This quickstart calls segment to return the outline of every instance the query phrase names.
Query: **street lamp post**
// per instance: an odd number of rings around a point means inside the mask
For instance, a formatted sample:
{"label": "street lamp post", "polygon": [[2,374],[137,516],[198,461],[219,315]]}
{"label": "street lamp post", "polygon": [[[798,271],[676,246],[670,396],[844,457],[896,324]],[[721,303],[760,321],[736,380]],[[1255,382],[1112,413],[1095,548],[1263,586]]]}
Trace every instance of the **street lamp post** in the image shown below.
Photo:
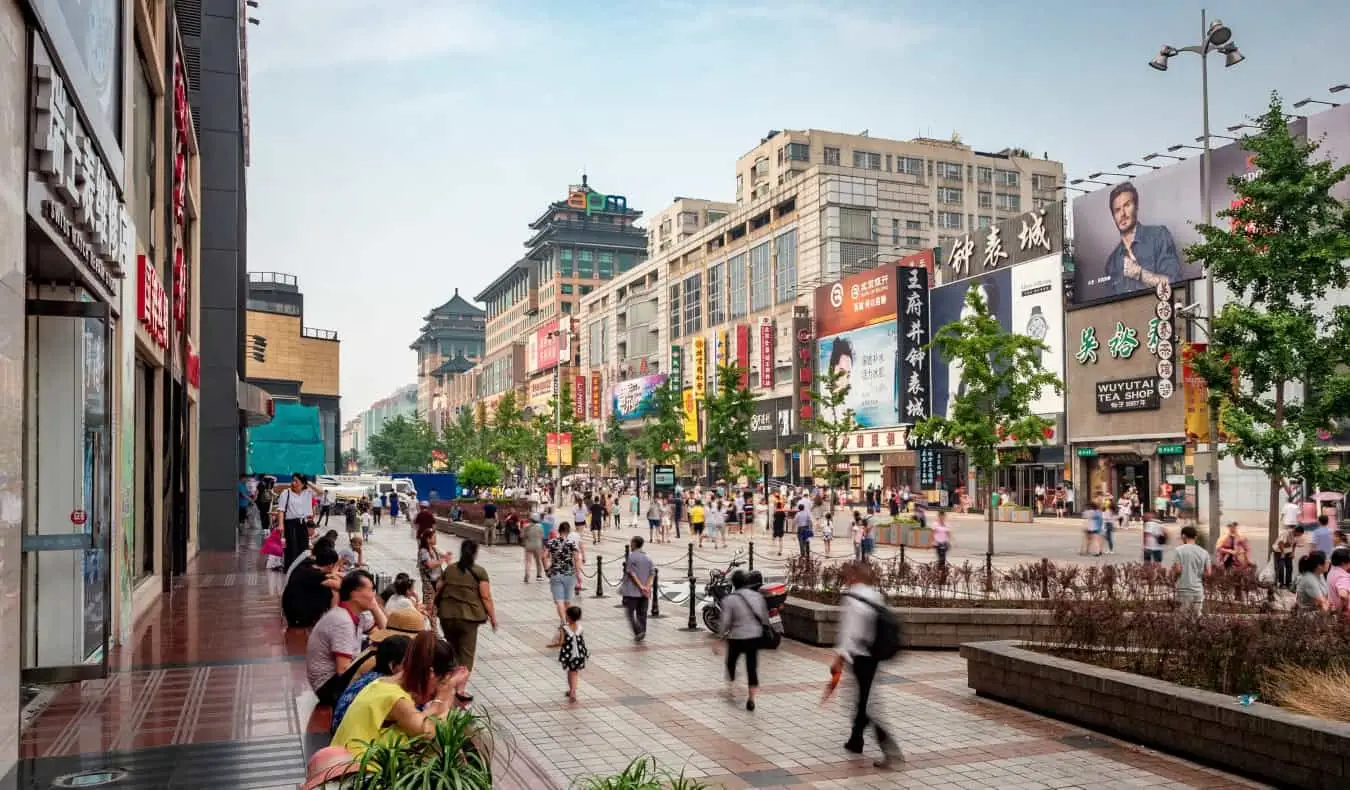
{"label": "street lamp post", "polygon": [[[1159,71],[1166,71],[1171,57],[1184,52],[1197,54],[1201,59],[1202,117],[1202,157],[1201,162],[1202,208],[1205,225],[1212,225],[1211,181],[1210,177],[1212,153],[1209,105],[1208,72],[1208,55],[1216,52],[1225,56],[1225,68],[1235,66],[1245,59],[1233,42],[1231,29],[1216,19],[1212,24],[1208,22],[1206,11],[1201,9],[1201,40],[1199,44],[1180,48],[1164,45],[1149,65]],[[1208,533],[1211,553],[1216,551],[1220,526],[1220,494],[1218,449],[1219,431],[1217,409],[1208,408],[1208,449],[1211,461],[1208,476]],[[1214,276],[1207,266],[1205,276],[1205,310],[1210,318],[1211,324],[1205,327],[1206,335],[1212,339],[1212,321],[1216,313]]]}
{"label": "street lamp post", "polygon": [[550,333],[548,337],[557,339],[559,350],[558,359],[554,369],[553,393],[555,406],[555,434],[558,443],[555,457],[554,492],[554,501],[555,507],[560,503],[562,471],[561,450],[561,368],[563,360],[563,353],[567,352],[569,364],[571,359],[570,340],[570,328],[566,326],[560,326],[560,328]]}

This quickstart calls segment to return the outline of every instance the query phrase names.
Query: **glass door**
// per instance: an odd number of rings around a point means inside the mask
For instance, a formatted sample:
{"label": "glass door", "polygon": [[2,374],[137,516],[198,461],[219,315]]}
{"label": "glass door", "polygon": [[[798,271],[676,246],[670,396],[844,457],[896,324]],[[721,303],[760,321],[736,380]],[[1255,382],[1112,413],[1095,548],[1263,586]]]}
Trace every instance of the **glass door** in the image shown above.
{"label": "glass door", "polygon": [[65,682],[106,676],[111,609],[112,441],[110,407],[111,377],[111,318],[108,305],[91,301],[31,300],[27,302],[28,371],[25,486],[27,503],[23,539],[23,679],[35,683]]}

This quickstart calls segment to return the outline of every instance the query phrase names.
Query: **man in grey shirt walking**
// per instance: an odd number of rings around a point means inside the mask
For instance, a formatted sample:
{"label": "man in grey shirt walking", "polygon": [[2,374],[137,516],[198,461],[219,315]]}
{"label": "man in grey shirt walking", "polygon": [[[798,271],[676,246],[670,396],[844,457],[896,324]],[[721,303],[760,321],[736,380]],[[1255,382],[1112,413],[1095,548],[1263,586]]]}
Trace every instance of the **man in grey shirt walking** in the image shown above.
{"label": "man in grey shirt walking", "polygon": [[628,620],[636,642],[642,642],[646,635],[648,611],[648,599],[652,591],[652,580],[654,573],[654,566],[649,556],[643,551],[644,541],[642,537],[636,536],[630,540],[630,549],[625,566],[620,592]]}
{"label": "man in grey shirt walking", "polygon": [[1182,543],[1175,551],[1173,571],[1176,576],[1176,599],[1180,608],[1184,611],[1199,613],[1203,610],[1204,594],[1204,579],[1208,577],[1211,571],[1211,559],[1208,551],[1196,544],[1198,534],[1195,526],[1184,526],[1180,532]]}

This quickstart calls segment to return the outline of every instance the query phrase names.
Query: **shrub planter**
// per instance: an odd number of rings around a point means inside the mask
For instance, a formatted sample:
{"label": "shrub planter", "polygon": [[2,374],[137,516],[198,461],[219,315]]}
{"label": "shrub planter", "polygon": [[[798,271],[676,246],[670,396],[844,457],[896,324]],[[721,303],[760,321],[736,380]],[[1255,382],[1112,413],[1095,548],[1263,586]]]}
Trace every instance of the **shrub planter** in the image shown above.
{"label": "shrub planter", "polygon": [[[1052,612],[1046,610],[979,608],[895,607],[895,612],[900,622],[902,647],[912,648],[956,650],[968,642],[980,642],[998,639],[1016,639],[1035,641],[1052,639],[1055,634]],[[786,636],[812,645],[832,646],[837,638],[840,610],[839,606],[790,597],[780,611]]]}
{"label": "shrub planter", "polygon": [[1118,736],[1137,743],[1273,783],[1277,786],[1332,789],[1350,787],[1350,723],[1322,720],[1258,702],[1244,707],[1232,697],[1038,652],[1023,647],[1024,640],[1007,640],[963,645],[960,650],[967,662],[968,684],[977,694]]}
{"label": "shrub planter", "polygon": [[1028,508],[1017,507],[1013,506],[1001,506],[995,509],[995,519],[997,522],[1020,523],[1028,524],[1033,523],[1034,519],[1033,511]]}

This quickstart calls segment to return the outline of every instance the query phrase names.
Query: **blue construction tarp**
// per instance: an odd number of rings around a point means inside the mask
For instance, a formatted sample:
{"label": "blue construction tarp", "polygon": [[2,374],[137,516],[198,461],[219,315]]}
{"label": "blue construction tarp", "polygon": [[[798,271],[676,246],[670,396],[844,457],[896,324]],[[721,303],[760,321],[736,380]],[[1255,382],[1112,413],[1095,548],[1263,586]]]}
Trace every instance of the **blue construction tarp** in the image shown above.
{"label": "blue construction tarp", "polygon": [[269,423],[248,428],[247,467],[252,474],[273,475],[280,479],[288,478],[292,473],[299,472],[312,476],[325,473],[325,450],[322,438],[318,407],[307,406],[292,402],[276,401],[274,417]]}

